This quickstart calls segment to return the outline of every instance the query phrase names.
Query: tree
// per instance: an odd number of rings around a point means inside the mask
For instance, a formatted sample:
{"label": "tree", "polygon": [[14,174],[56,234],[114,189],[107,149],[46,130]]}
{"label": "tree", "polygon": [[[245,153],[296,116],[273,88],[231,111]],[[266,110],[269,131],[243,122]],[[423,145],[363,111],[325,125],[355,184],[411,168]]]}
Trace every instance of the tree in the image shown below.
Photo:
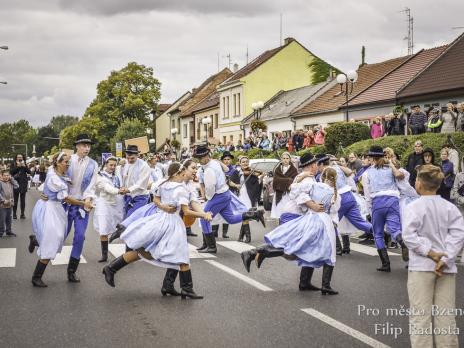
{"label": "tree", "polygon": [[53,131],[56,134],[55,137],[58,137],[61,131],[67,127],[70,126],[77,124],[79,122],[79,118],[75,116],[63,115],[57,115],[52,118],[48,125]]}
{"label": "tree", "polygon": [[332,74],[336,74],[340,73],[340,71],[332,66],[321,59],[317,57],[314,57],[313,59],[308,65],[311,70],[312,74],[312,84],[315,84],[327,81],[327,80],[332,70]]}
{"label": "tree", "polygon": [[111,148],[115,151],[115,142],[123,142],[128,139],[132,138],[139,137],[146,135],[146,127],[140,120],[136,119],[131,120],[129,119],[122,122],[111,141]]}
{"label": "tree", "polygon": [[24,120],[20,120],[13,123],[6,123],[0,124],[0,156],[5,157],[13,157],[16,153],[21,153],[25,154],[26,150],[26,147],[22,145],[12,145],[15,144],[27,144],[28,150],[28,155],[31,156],[32,149],[32,145],[35,143],[37,135],[37,131],[30,125],[28,121]]}
{"label": "tree", "polygon": [[74,142],[78,135],[84,133],[89,135],[89,136],[96,144],[92,146],[91,156],[98,159],[102,152],[107,152],[110,150],[110,146],[108,138],[104,135],[102,131],[104,128],[104,122],[97,118],[88,117],[84,117],[77,123],[71,126],[67,127],[61,132],[60,137],[60,147],[67,149],[74,149]]}
{"label": "tree", "polygon": [[153,75],[153,68],[148,67],[132,62],[119,71],[112,71],[107,79],[100,82],[97,87],[97,95],[85,112],[84,117],[90,117],[97,118],[105,122],[106,130],[113,132],[110,138],[114,135],[115,130],[119,124],[128,119],[131,120],[137,119],[145,125],[148,124],[150,114],[157,108],[157,104],[160,98],[160,83]]}

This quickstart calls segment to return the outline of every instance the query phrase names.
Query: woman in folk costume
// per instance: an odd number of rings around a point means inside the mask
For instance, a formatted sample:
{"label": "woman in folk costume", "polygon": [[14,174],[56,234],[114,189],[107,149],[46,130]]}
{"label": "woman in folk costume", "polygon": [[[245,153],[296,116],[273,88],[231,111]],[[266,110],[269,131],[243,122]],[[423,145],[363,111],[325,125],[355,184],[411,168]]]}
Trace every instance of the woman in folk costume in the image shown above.
{"label": "woman in folk costume", "polygon": [[297,169],[295,167],[291,161],[291,157],[288,152],[284,152],[281,156],[281,161],[274,170],[272,186],[274,191],[274,195],[272,205],[271,214],[271,218],[280,219],[281,211],[282,206],[288,198],[288,194],[290,190],[290,186],[293,182],[298,173]]}
{"label": "woman in folk costume", "polygon": [[39,246],[37,253],[39,257],[37,264],[32,277],[32,284],[36,287],[48,287],[42,280],[43,274],[50,260],[54,259],[61,250],[66,237],[68,220],[67,210],[69,204],[76,206],[85,207],[85,201],[72,198],[69,193],[70,184],[70,180],[66,175],[68,169],[70,156],[62,152],[53,156],[53,167],[49,169],[43,188],[43,194],[47,196],[47,200],[42,199],[38,200],[33,210],[32,217],[32,226],[35,237],[30,239],[29,252],[33,253],[35,246]]}
{"label": "woman in folk costume", "polygon": [[[255,249],[241,253],[245,268],[249,271],[252,260],[255,260],[257,267],[260,268],[264,258],[281,256],[311,270],[317,267],[323,267],[321,294],[335,295],[339,293],[331,288],[330,284],[336,259],[336,232],[334,226],[334,221],[338,221],[337,212],[340,201],[337,194],[336,183],[337,173],[333,167],[324,169],[321,175],[321,182],[309,181],[304,184],[299,184],[298,189],[291,188],[290,199],[294,201],[307,212],[299,217],[282,224],[264,237],[266,244]],[[307,290],[318,290],[315,286]],[[308,285],[312,285],[309,278]],[[316,210],[311,209],[316,205]]]}
{"label": "woman in folk costume", "polygon": [[115,230],[117,225],[122,221],[124,213],[124,200],[121,189],[121,180],[115,173],[117,162],[117,157],[108,157],[105,161],[103,169],[98,174],[96,185],[96,193],[97,197],[94,215],[94,230],[100,234],[102,257],[98,262],[106,262],[108,259],[108,236]]}
{"label": "woman in folk costume", "polygon": [[[155,203],[158,208],[155,214],[145,217],[134,222],[122,233],[121,238],[131,250],[114,260],[102,270],[106,281],[110,286],[115,287],[114,276],[116,272],[130,263],[140,260],[142,257],[159,266],[174,270],[180,269],[181,295],[182,299],[188,298],[197,299],[203,298],[193,291],[192,277],[190,269],[189,251],[184,223],[179,215],[181,209],[186,216],[200,217],[208,221],[212,219],[211,213],[206,213],[197,205],[191,206],[198,211],[189,209],[191,194],[184,182],[192,177],[192,172],[178,162],[174,162],[168,167],[168,179],[159,186],[154,198]],[[173,275],[170,270],[166,276],[162,291],[163,295],[170,293],[166,288],[166,282],[171,282]]]}
{"label": "woman in folk costume", "polygon": [[398,187],[397,180],[404,180],[404,174],[395,167],[393,163],[385,158],[382,147],[376,146],[372,146],[369,151],[368,155],[372,158],[373,164],[363,175],[362,179],[365,197],[368,205],[368,208],[371,212],[374,238],[382,266],[376,270],[384,272],[391,272],[390,263],[384,239],[384,231],[385,225],[392,238],[392,240],[398,242],[402,249],[402,256],[404,261],[408,262],[408,251],[406,246],[403,241],[401,233],[401,222],[399,201],[400,193]]}
{"label": "woman in folk costume", "polygon": [[[240,179],[239,200],[249,209],[257,209],[258,202],[261,194],[262,188],[259,177],[263,174],[261,171],[254,169],[249,166],[249,158],[243,155],[239,160],[240,167],[237,174]],[[243,221],[238,240],[247,243],[251,243],[251,232],[249,224],[249,221]]]}
{"label": "woman in folk costume", "polygon": [[[330,158],[328,156],[321,158],[318,162],[320,173],[326,168],[330,166],[337,171],[337,191],[341,199],[341,206],[338,212],[339,221],[345,219],[358,230],[361,230],[366,233],[371,233],[372,225],[362,217],[358,202],[352,192],[352,188],[349,183],[349,178],[352,174],[352,171],[347,167],[338,164],[334,162],[330,164]],[[343,248],[338,235],[336,240],[337,244],[337,254],[341,256],[343,253],[350,254],[350,242],[349,235],[354,229],[351,228],[346,231],[339,228],[337,232],[340,232],[342,236]]]}

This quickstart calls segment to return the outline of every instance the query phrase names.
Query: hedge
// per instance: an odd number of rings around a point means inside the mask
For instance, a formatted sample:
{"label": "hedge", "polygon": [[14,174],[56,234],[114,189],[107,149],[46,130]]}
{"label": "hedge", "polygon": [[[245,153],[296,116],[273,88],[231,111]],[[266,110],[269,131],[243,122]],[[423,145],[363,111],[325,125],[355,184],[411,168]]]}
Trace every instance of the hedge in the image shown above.
{"label": "hedge", "polygon": [[354,122],[342,122],[331,125],[327,128],[325,138],[325,146],[328,153],[334,154],[340,152],[340,148],[344,148],[362,140],[370,139],[370,128],[366,124]]}
{"label": "hedge", "polygon": [[461,132],[457,133],[447,134],[427,133],[419,135],[399,136],[389,136],[376,139],[371,139],[358,142],[349,146],[342,152],[336,154],[340,156],[346,156],[350,153],[353,152],[359,155],[366,154],[372,145],[377,145],[383,148],[390,147],[399,155],[403,164],[406,164],[408,156],[414,151],[414,144],[416,140],[421,140],[423,144],[423,148],[431,148],[434,152],[436,160],[440,161],[440,151],[443,144],[448,143],[448,135],[458,151],[462,155],[464,152],[464,133]]}

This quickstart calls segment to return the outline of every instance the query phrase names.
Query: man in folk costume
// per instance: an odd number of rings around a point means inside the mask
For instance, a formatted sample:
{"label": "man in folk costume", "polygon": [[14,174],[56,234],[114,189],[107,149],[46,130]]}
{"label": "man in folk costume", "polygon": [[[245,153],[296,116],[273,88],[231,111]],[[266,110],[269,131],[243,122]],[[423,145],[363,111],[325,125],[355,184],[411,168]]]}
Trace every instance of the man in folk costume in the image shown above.
{"label": "man in folk costume", "polygon": [[[329,156],[324,156],[318,160],[319,171],[321,172],[326,168],[330,166],[337,171],[337,192],[341,198],[341,205],[338,211],[339,222],[344,218],[345,218],[357,229],[362,231],[367,234],[372,234],[372,224],[365,220],[362,216],[355,197],[351,191],[351,187],[348,182],[348,178],[353,174],[351,170],[345,166],[341,166],[335,163],[331,164]],[[337,254],[340,255],[343,253],[350,254],[350,243],[349,234],[344,233],[342,236],[343,248],[342,248],[338,234],[336,239],[337,245]],[[337,231],[340,233],[344,231]]]}
{"label": "man in folk costume", "polygon": [[[232,161],[235,157],[228,151],[224,151],[221,157],[221,159],[224,169],[226,169],[225,174],[230,191],[238,196],[238,191],[240,188],[240,179],[237,174],[239,173],[233,164],[232,166]],[[226,234],[228,233],[229,224],[225,222],[222,225],[222,238],[227,239],[230,237]],[[216,238],[218,236],[219,224],[212,224],[212,230]]]}
{"label": "man in folk costume", "polygon": [[139,151],[137,145],[127,145],[126,154],[127,164],[121,169],[122,183],[122,193],[125,194],[124,200],[125,206],[125,218],[129,217],[134,211],[148,203],[150,198],[148,188],[151,172],[149,165],[144,161],[138,157]]}
{"label": "man in folk costume", "polygon": [[[199,159],[200,163],[203,167],[204,173],[205,196],[208,201],[204,208],[204,212],[211,212],[213,216],[220,214],[228,224],[235,224],[243,221],[252,219],[261,222],[265,227],[264,215],[264,211],[260,210],[251,210],[247,211],[243,204],[239,201],[237,197],[230,192],[223,169],[220,162],[211,158],[209,148],[203,144],[197,147],[194,157]],[[210,222],[202,219],[201,223],[204,239],[207,248],[199,252],[205,253],[216,253],[217,251],[215,239]]]}
{"label": "man in folk costume", "polygon": [[87,134],[79,134],[74,144],[76,148],[76,153],[71,156],[68,171],[68,176],[72,183],[69,194],[71,198],[78,200],[84,200],[84,206],[70,204],[68,212],[68,220],[67,233],[68,235],[74,223],[74,234],[72,250],[67,269],[69,282],[81,282],[76,274],[84,244],[86,230],[88,225],[89,217],[89,213],[93,207],[93,203],[96,199],[95,190],[95,186],[99,169],[96,161],[95,161],[88,156],[91,149],[91,145],[94,143]]}

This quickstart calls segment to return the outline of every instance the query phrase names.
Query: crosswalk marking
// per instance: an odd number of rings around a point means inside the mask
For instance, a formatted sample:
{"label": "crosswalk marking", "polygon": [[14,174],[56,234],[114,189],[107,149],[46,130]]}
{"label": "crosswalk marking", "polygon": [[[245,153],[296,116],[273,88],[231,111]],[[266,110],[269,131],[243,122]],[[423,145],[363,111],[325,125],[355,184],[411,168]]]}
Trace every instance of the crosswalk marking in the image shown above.
{"label": "crosswalk marking", "polygon": [[15,267],[16,263],[16,248],[0,248],[0,267]]}
{"label": "crosswalk marking", "polygon": [[[350,244],[350,248],[353,252],[354,251],[366,254],[372,256],[378,256],[377,249],[373,247],[368,246],[356,243],[352,243]],[[388,255],[393,256],[400,256],[399,254],[390,252],[388,250]]]}
{"label": "crosswalk marking", "polygon": [[[189,257],[192,259],[199,259],[215,258],[217,257],[212,254],[206,253],[200,253],[196,250],[196,246],[191,244],[188,244],[189,250]],[[118,257],[125,253],[125,244],[110,244],[109,246],[109,250],[111,254],[115,257]]]}
{"label": "crosswalk marking", "polygon": [[318,319],[327,324],[351,336],[352,337],[357,339],[362,342],[371,347],[382,348],[389,348],[389,346],[366,335],[328,316],[312,308],[306,308],[301,310],[311,316]]}
{"label": "crosswalk marking", "polygon": [[[72,246],[63,246],[61,252],[62,253],[57,254],[54,260],[51,261],[52,265],[66,265],[68,264],[72,249]],[[83,263],[87,263],[84,257],[82,256],[81,255],[80,261],[81,265]]]}
{"label": "crosswalk marking", "polygon": [[239,279],[252,286],[258,289],[267,292],[272,291],[274,290],[270,288],[265,285],[258,282],[222,264],[213,260],[206,260],[204,261],[208,263]]}
{"label": "crosswalk marking", "polygon": [[239,253],[250,250],[255,248],[253,245],[247,244],[241,242],[235,241],[218,241],[216,243],[226,248],[234,251],[238,253]]}

